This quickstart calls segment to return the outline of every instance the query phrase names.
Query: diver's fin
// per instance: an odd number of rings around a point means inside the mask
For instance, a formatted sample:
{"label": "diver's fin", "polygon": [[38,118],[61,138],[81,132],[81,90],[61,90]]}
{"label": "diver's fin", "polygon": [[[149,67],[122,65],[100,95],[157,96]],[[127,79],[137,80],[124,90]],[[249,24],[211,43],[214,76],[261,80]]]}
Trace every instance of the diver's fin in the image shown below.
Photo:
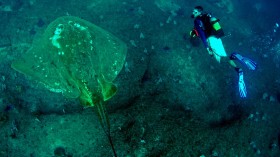
{"label": "diver's fin", "polygon": [[231,58],[237,60],[242,64],[246,66],[247,68],[251,70],[255,70],[257,66],[257,63],[252,60],[248,58],[244,57],[237,53],[232,53],[231,56]]}
{"label": "diver's fin", "polygon": [[247,94],[246,86],[243,78],[243,71],[240,69],[238,73],[239,77],[238,84],[240,96],[242,98],[246,98]]}

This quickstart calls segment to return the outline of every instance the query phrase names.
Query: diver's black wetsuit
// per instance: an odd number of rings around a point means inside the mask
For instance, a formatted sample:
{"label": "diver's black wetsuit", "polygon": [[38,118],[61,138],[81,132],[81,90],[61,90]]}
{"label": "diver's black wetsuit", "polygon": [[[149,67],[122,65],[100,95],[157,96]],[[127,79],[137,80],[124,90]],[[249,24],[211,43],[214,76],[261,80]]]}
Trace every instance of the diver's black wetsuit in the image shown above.
{"label": "diver's black wetsuit", "polygon": [[205,47],[208,48],[209,46],[207,42],[207,38],[210,36],[217,36],[215,37],[219,38],[224,35],[223,31],[215,31],[213,28],[213,23],[220,21],[218,20],[217,20],[213,22],[210,21],[211,16],[212,18],[211,14],[207,13],[208,14],[203,14],[195,18],[194,23],[194,27],[196,31],[197,29],[198,34],[200,37]]}

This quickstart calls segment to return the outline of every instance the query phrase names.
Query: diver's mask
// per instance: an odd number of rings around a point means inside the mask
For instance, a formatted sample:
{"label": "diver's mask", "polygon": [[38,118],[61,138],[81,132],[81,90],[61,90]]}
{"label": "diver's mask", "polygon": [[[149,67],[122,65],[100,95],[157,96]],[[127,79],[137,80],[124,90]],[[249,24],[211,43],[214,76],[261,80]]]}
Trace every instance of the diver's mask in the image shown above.
{"label": "diver's mask", "polygon": [[196,16],[200,14],[200,12],[198,10],[194,9],[192,13],[191,18],[194,18],[195,16],[196,14]]}

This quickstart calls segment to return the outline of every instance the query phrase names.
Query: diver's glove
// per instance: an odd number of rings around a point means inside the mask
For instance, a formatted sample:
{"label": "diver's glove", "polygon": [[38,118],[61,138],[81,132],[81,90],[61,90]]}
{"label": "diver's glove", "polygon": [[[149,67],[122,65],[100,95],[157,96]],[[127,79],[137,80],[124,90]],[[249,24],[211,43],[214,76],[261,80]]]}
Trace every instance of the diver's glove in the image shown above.
{"label": "diver's glove", "polygon": [[211,47],[208,47],[206,48],[208,52],[211,57],[213,56],[213,51]]}
{"label": "diver's glove", "polygon": [[194,29],[190,31],[190,36],[193,37],[198,37],[199,35],[198,36],[198,31],[195,29]]}
{"label": "diver's glove", "polygon": [[239,77],[238,84],[240,96],[242,98],[246,98],[247,94],[246,86],[244,80],[243,76],[243,72],[242,69],[239,69],[238,72]]}

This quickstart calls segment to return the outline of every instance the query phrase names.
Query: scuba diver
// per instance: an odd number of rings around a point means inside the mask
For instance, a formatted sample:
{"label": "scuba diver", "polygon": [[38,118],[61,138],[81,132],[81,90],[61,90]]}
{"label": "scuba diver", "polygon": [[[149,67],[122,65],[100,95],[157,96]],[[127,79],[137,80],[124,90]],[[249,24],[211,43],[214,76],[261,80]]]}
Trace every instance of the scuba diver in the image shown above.
{"label": "scuba diver", "polygon": [[234,61],[237,61],[251,70],[255,70],[257,65],[254,61],[248,58],[244,57],[240,54],[235,52],[230,55],[228,58],[221,39],[224,35],[224,33],[219,23],[219,19],[215,18],[211,14],[203,12],[203,8],[201,6],[197,6],[193,9],[192,16],[190,17],[194,18],[194,29],[189,33],[193,37],[200,37],[204,45],[210,56],[213,56],[220,63],[221,58],[226,58],[231,66],[237,71],[238,75],[238,84],[240,96],[241,98],[245,98],[247,96],[247,92],[246,87],[243,76],[243,72],[242,68],[238,67],[235,63]]}

